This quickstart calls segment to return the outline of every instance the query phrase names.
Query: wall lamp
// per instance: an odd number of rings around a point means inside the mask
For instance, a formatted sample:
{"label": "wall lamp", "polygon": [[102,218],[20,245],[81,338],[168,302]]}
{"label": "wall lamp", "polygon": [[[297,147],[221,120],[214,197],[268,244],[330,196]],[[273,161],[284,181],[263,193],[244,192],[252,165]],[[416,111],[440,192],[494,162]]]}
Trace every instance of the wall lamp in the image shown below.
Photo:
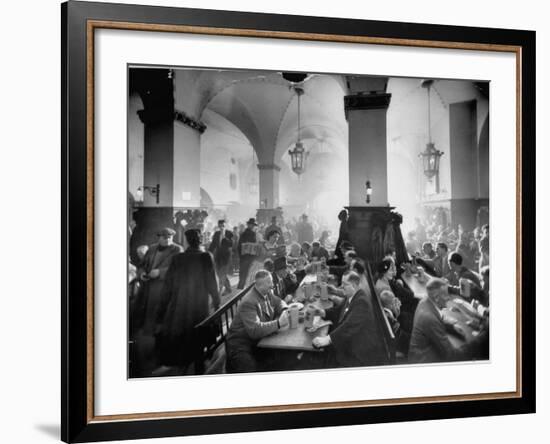
{"label": "wall lamp", "polygon": [[137,197],[138,195],[140,201],[143,201],[143,191],[147,190],[150,194],[151,196],[155,196],[156,198],[156,204],[159,204],[160,196],[160,184],[156,184],[156,186],[144,186],[138,187],[137,192]]}

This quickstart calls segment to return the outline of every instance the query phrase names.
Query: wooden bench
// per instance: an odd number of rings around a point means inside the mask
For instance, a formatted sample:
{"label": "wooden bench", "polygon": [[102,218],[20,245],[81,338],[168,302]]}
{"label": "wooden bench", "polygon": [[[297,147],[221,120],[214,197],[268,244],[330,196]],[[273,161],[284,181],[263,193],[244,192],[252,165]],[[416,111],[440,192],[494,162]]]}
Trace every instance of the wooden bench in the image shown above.
{"label": "wooden bench", "polygon": [[223,373],[225,361],[225,341],[228,330],[234,317],[237,312],[237,307],[244,295],[248,292],[252,284],[235,295],[212,314],[195,326],[195,330],[200,346],[200,351],[195,362],[195,370],[196,374]]}
{"label": "wooden bench", "polygon": [[388,364],[396,364],[396,352],[397,344],[395,335],[385,314],[378,294],[375,288],[372,272],[370,264],[367,264],[366,269],[367,278],[374,305],[374,312],[375,318],[382,331],[382,335],[384,339],[384,345],[388,360]]}
{"label": "wooden bench", "polygon": [[[195,326],[196,333],[200,346],[200,351],[195,362],[195,374],[209,374],[224,373],[225,359],[225,341],[228,330],[234,317],[237,312],[238,306],[244,295],[248,292],[252,285],[238,293],[229,300],[211,315]],[[387,356],[387,364],[394,364],[396,360],[396,339],[391,327],[384,313],[382,305],[374,286],[371,267],[367,266],[367,277],[374,305],[374,313],[377,324],[382,331],[382,335]]]}

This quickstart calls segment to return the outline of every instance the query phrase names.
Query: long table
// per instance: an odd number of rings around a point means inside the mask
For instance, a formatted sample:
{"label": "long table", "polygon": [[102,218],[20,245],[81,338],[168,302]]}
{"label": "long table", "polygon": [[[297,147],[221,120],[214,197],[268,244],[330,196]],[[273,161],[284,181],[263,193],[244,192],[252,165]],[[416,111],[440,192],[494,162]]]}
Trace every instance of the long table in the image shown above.
{"label": "long table", "polygon": [[[458,296],[455,299],[448,302],[447,307],[442,310],[443,315],[447,318],[456,322],[464,335],[463,337],[454,332],[450,331],[448,337],[453,346],[460,347],[473,341],[480,334],[480,330],[477,328],[481,317],[465,307],[467,302]],[[407,276],[404,272],[400,277],[409,287],[414,293],[415,297],[421,299],[427,296],[426,282],[421,282],[415,274]]]}
{"label": "long table", "polygon": [[[328,332],[329,326],[322,327],[312,333],[306,331],[302,317],[300,317],[300,321],[295,329],[288,326],[269,336],[262,338],[256,346],[260,348],[266,348],[284,350],[317,352],[320,350],[313,347],[312,342],[314,337],[326,335]],[[323,301],[318,299],[310,303],[318,308],[327,309],[334,304],[330,301]],[[302,311],[307,306],[306,302]]]}

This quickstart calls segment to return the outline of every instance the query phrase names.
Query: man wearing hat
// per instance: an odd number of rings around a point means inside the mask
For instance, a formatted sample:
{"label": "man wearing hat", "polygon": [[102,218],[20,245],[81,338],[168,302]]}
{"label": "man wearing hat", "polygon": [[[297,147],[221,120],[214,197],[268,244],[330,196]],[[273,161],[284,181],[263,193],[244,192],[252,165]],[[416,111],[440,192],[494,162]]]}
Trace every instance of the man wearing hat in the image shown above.
{"label": "man wearing hat", "polygon": [[314,239],[313,229],[312,225],[308,221],[308,217],[305,213],[301,217],[301,222],[298,223],[296,227],[297,232],[298,242],[301,246],[305,242],[311,243]]}
{"label": "man wearing hat", "polygon": [[296,276],[292,273],[289,273],[287,267],[287,262],[286,257],[282,256],[275,259],[274,262],[274,270],[272,274],[274,288],[273,291],[275,295],[284,300],[288,294],[292,295],[298,287]]}
{"label": "man wearing hat", "polygon": [[138,269],[138,277],[141,282],[142,291],[136,304],[139,309],[132,314],[135,327],[141,327],[138,333],[138,362],[135,370],[140,371],[154,368],[154,357],[152,347],[156,316],[160,302],[161,294],[167,272],[173,258],[184,250],[181,246],[172,242],[176,231],[168,227],[160,229],[157,233],[158,242],[150,245]]}
{"label": "man wearing hat", "polygon": [[243,244],[248,243],[257,243],[257,225],[255,218],[250,218],[247,222],[247,228],[243,232],[239,239],[238,245],[239,261],[239,279],[238,288],[243,290],[247,278],[249,269],[256,256],[248,253],[243,254]]}

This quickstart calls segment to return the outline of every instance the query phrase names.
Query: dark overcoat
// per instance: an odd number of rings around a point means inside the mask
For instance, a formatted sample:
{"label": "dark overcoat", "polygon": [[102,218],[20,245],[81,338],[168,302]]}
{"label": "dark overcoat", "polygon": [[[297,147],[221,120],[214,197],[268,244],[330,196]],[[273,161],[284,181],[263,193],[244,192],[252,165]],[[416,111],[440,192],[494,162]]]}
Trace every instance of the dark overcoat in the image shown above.
{"label": "dark overcoat", "polygon": [[194,327],[209,315],[209,298],[211,298],[215,310],[219,308],[220,302],[213,258],[209,252],[204,252],[198,249],[189,247],[185,252],[174,257],[166,275],[157,318],[157,345],[160,363],[166,365],[183,365],[192,361],[196,356],[199,344],[194,332]]}
{"label": "dark overcoat", "polygon": [[144,273],[148,274],[154,269],[159,269],[159,274],[158,278],[145,280],[141,282],[141,293],[138,298],[135,311],[131,313],[133,322],[138,326],[143,327],[143,333],[150,335],[153,333],[155,322],[165,278],[173,257],[182,252],[183,248],[179,245],[174,243],[170,246],[163,248],[156,243],[151,245],[143,259],[138,270],[138,278]]}

